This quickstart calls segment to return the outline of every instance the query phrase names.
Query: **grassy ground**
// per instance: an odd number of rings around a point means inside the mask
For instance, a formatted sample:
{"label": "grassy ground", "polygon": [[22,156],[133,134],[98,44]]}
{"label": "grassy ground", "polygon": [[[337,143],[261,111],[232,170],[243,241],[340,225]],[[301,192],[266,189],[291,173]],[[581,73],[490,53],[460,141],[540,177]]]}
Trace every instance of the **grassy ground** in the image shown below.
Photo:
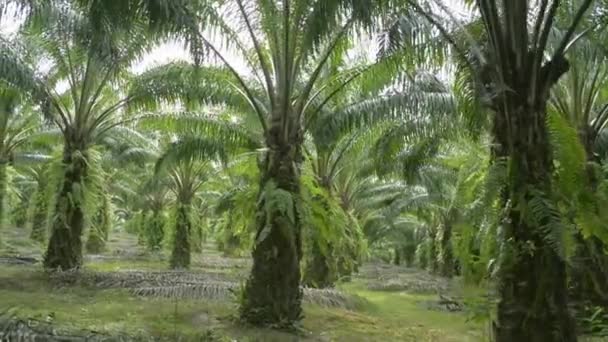
{"label": "grassy ground", "polygon": [[[444,341],[464,342],[484,340],[480,324],[466,322],[466,314],[428,309],[426,303],[437,300],[437,294],[394,290],[390,291],[368,290],[369,281],[377,281],[373,276],[356,278],[351,282],[340,285],[340,289],[346,293],[364,298],[355,310],[306,304],[302,333],[298,336],[271,331],[243,327],[235,323],[237,312],[235,302],[228,300],[202,300],[138,297],[123,289],[100,289],[83,286],[57,286],[51,282],[38,265],[0,265],[0,302],[2,308],[11,308],[11,313],[22,318],[30,318],[51,323],[56,327],[68,331],[86,329],[110,334],[125,333],[134,335],[164,336],[169,340],[201,341],[201,336],[211,335],[228,340],[247,341]],[[102,272],[112,272],[128,270],[144,270],[149,271],[166,269],[167,261],[155,256],[147,258],[142,256],[132,236],[120,235],[114,237],[108,253],[101,257],[89,257],[86,269]],[[247,260],[223,258],[208,245],[204,253],[195,256],[192,271],[200,273],[221,274],[241,279],[247,274]],[[30,244],[16,242],[14,235],[9,242],[12,254],[40,255]],[[414,278],[421,274],[411,273]]]}

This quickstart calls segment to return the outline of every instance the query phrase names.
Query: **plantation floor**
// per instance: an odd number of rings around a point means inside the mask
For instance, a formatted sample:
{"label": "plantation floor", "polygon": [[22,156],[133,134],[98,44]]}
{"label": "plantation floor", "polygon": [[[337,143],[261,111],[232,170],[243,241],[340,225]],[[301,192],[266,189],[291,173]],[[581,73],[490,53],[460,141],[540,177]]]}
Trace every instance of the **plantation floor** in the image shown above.
{"label": "plantation floor", "polygon": [[[166,294],[158,296],[135,295],[132,290],[120,285],[108,288],[92,286],[93,282],[85,284],[51,278],[41,270],[40,265],[16,265],[0,264],[0,312],[10,310],[4,314],[23,319],[32,319],[64,332],[77,334],[94,331],[110,335],[124,334],[143,336],[161,336],[166,340],[198,341],[202,340],[235,341],[448,341],[461,342],[485,340],[481,323],[466,322],[468,314],[461,312],[451,312],[437,305],[438,293],[451,294],[454,287],[443,280],[432,277],[423,272],[383,265],[365,265],[352,281],[338,286],[342,294],[335,303],[305,304],[305,318],[300,336],[272,331],[243,327],[235,322],[237,311],[233,300],[222,296],[196,299],[175,297]],[[107,254],[99,256],[88,256],[85,272],[90,272],[97,277],[130,275],[143,277],[166,269],[167,262],[160,257],[143,254],[133,237],[124,234],[113,237]],[[248,259],[223,258],[211,245],[206,245],[203,253],[195,255],[191,274],[215,281],[235,280],[242,283],[248,271]],[[40,257],[40,248],[20,240],[20,233],[6,239],[0,255],[17,254]],[[335,297],[335,291],[328,294],[321,292],[319,296]]]}

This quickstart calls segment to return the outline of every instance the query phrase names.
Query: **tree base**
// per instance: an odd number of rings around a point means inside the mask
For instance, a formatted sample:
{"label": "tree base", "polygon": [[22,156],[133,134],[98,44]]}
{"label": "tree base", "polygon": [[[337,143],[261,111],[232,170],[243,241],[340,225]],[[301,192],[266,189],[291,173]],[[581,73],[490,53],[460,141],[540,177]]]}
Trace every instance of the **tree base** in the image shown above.
{"label": "tree base", "polygon": [[183,206],[179,206],[176,215],[176,222],[175,235],[170,263],[170,267],[173,269],[185,269],[189,268],[191,260],[190,248],[190,235],[191,225],[189,219],[188,210]]}
{"label": "tree base", "polygon": [[301,308],[302,294],[300,287],[300,271],[298,255],[294,245],[284,238],[278,228],[274,227],[267,238],[255,247],[253,253],[253,267],[241,298],[240,315],[242,320],[252,325],[280,329],[293,330],[303,317]]}
{"label": "tree base", "polygon": [[71,234],[69,230],[65,227],[60,229],[54,229],[50,239],[43,263],[46,269],[68,271],[66,270],[79,269],[82,265],[82,245],[80,235]]}

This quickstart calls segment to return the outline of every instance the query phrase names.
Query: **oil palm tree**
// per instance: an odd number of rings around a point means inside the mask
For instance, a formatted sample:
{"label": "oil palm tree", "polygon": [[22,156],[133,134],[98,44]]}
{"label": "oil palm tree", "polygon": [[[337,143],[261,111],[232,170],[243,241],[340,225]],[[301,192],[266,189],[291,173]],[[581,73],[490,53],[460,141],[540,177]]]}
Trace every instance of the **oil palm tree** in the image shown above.
{"label": "oil palm tree", "polygon": [[174,229],[174,238],[170,263],[171,268],[189,268],[191,260],[191,253],[192,231],[197,227],[193,227],[193,210],[192,205],[197,192],[207,179],[205,178],[208,165],[200,164],[194,162],[188,163],[181,161],[178,165],[174,165],[169,172],[169,177],[171,181],[171,190],[175,196]]}
{"label": "oil palm tree", "polygon": [[[555,115],[553,119],[553,142],[559,154],[563,159],[558,170],[558,174],[562,184],[569,183],[563,189],[567,204],[575,213],[571,219],[578,227],[576,253],[571,271],[572,295],[603,302],[608,300],[604,293],[608,286],[608,271],[605,267],[606,257],[602,251],[606,243],[603,226],[605,219],[602,208],[606,204],[598,187],[602,182],[603,174],[601,167],[605,160],[608,114],[607,100],[604,91],[608,76],[608,70],[605,66],[607,58],[606,52],[599,43],[605,38],[605,32],[597,32],[580,40],[576,50],[570,51],[568,55],[571,65],[570,72],[560,80],[551,98],[551,113]],[[568,135],[577,137],[578,142],[566,141]],[[562,121],[562,125],[557,125],[558,121]]]}
{"label": "oil palm tree", "polygon": [[4,224],[6,219],[5,212],[7,185],[7,168],[9,164],[14,162],[16,153],[18,153],[18,148],[26,143],[29,136],[33,133],[37,126],[38,122],[25,105],[24,98],[18,94],[16,89],[0,84],[0,186],[0,224]]}
{"label": "oil palm tree", "polygon": [[[138,95],[121,93],[120,88],[138,80],[127,69],[150,48],[155,41],[150,30],[144,24],[149,18],[143,15],[131,17],[115,25],[97,21],[109,17],[110,11],[98,17],[94,13],[112,9],[110,3],[118,6],[120,2],[108,2],[106,7],[87,2],[56,1],[31,8],[31,20],[27,21],[20,39],[51,62],[50,70],[42,76],[35,66],[24,63],[24,51],[14,42],[5,42],[1,63],[4,81],[28,92],[35,100],[41,103],[47,117],[52,120],[61,133],[64,145],[62,161],[64,178],[56,196],[51,233],[45,259],[45,267],[67,269],[80,267],[82,260],[82,246],[81,237],[87,217],[84,200],[89,178],[90,148],[109,135],[115,134],[126,119],[123,110]],[[58,84],[66,83],[68,88],[64,93]]]}
{"label": "oil palm tree", "polygon": [[[194,42],[222,63],[222,67],[177,66],[172,70],[164,70],[165,78],[184,82],[185,75],[191,75],[189,85],[179,86],[183,96],[211,103],[224,104],[233,109],[253,114],[265,148],[259,164],[260,174],[259,214],[257,220],[257,241],[253,251],[254,267],[245,289],[241,309],[243,319],[256,325],[281,325],[290,326],[301,317],[300,263],[301,255],[301,215],[298,209],[300,198],[299,169],[303,159],[302,150],[305,123],[318,113],[333,96],[349,86],[357,84],[355,80],[373,68],[359,67],[346,70],[332,78],[330,82],[320,82],[320,75],[332,56],[339,52],[356,23],[370,9],[357,1],[356,6],[342,6],[339,1],[293,0],[278,3],[267,1],[245,1],[239,0],[228,4],[206,7],[201,15],[201,22],[214,30],[193,32]],[[225,55],[227,50],[234,52],[251,74],[239,73]],[[162,99],[164,94],[155,92],[156,99]],[[202,62],[204,56],[196,55],[195,60]],[[218,32],[220,37],[211,36],[210,31]]]}
{"label": "oil palm tree", "polygon": [[[457,27],[461,32],[464,26],[439,2],[435,2],[443,11],[443,17],[425,10],[418,2],[408,2],[438,30],[469,69],[486,107],[493,113],[494,160],[504,158],[508,160],[508,174],[504,197],[503,246],[500,261],[499,300],[495,333],[497,341],[527,340],[532,341],[577,341],[574,324],[568,309],[566,262],[559,243],[554,243],[565,229],[555,204],[552,182],[553,162],[547,124],[547,108],[552,88],[571,66],[564,53],[578,37],[575,33],[591,4],[592,0],[574,1],[575,10],[555,48],[551,49],[548,43],[550,33],[555,27],[560,1],[541,1],[538,7],[528,0],[507,1],[476,0],[474,6],[480,16],[482,40],[475,40],[475,35],[467,31],[464,47],[457,35],[450,33],[450,27]],[[529,254],[522,247],[532,243],[535,252]],[[466,54],[472,44],[473,57]],[[445,25],[447,16],[451,26]]]}

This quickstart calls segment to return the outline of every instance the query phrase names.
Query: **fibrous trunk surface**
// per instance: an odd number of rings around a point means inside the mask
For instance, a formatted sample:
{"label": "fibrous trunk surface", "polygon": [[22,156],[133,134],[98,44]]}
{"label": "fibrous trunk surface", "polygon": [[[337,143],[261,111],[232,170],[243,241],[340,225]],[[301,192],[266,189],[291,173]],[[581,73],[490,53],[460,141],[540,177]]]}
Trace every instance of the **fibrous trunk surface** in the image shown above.
{"label": "fibrous trunk surface", "polygon": [[522,341],[539,342],[567,341],[572,342],[577,340],[574,322],[569,311],[568,303],[566,265],[563,257],[550,241],[554,237],[548,231],[559,229],[547,214],[534,212],[531,208],[542,199],[548,199],[546,203],[550,203],[552,192],[551,180],[552,168],[552,159],[546,124],[546,112],[544,108],[537,109],[520,105],[526,102],[516,99],[510,108],[517,108],[508,112],[498,112],[495,124],[505,124],[508,115],[511,128],[518,127],[507,140],[505,133],[508,127],[495,127],[495,131],[501,132],[495,135],[509,159],[510,166],[505,215],[499,277],[499,301],[497,313],[496,342]]}
{"label": "fibrous trunk surface", "polygon": [[175,221],[175,235],[172,252],[170,263],[170,267],[174,269],[184,269],[190,267],[191,257],[191,248],[190,244],[191,236],[190,237],[191,229],[191,223],[189,213],[189,204],[178,204]]}
{"label": "fibrous trunk surface", "polygon": [[87,170],[86,154],[80,151],[67,148],[64,154],[63,164],[64,170],[64,177],[56,199],[51,227],[51,234],[44,260],[44,268],[68,270],[78,268],[82,265],[82,235],[85,222],[84,209],[84,182]]}
{"label": "fibrous trunk surface", "polygon": [[[300,261],[302,256],[301,229],[300,218],[295,204],[300,195],[299,164],[301,157],[301,147],[298,143],[280,144],[271,143],[279,140],[276,136],[269,145],[269,151],[259,166],[261,171],[260,194],[258,206],[256,242],[252,253],[253,263],[251,274],[246,284],[240,309],[241,318],[245,321],[258,326],[270,326],[280,328],[291,328],[302,316],[301,302],[303,293],[300,287]],[[270,185],[278,190],[289,194],[293,201],[291,210],[293,218],[285,211],[275,209],[269,210],[266,201],[271,200],[265,192]]]}

